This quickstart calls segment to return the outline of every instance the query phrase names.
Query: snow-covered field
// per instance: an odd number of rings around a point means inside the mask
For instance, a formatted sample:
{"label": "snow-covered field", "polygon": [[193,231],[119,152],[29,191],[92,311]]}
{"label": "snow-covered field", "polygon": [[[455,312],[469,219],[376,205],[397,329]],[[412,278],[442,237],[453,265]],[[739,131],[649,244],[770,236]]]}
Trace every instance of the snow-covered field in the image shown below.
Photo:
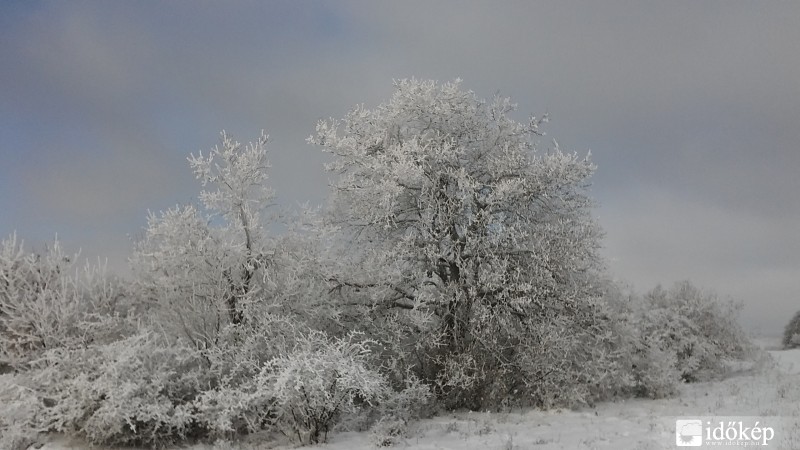
{"label": "snow-covered field", "polygon": [[[775,346],[767,341],[761,341],[765,348],[772,349],[761,363],[733,371],[726,379],[715,382],[683,385],[680,396],[659,400],[634,399],[600,404],[591,409],[542,411],[529,410],[495,413],[466,412],[444,415],[421,421],[412,427],[408,436],[396,444],[395,449],[532,449],[539,450],[562,449],[676,449],[675,422],[676,418],[745,417],[753,424],[756,420],[775,428],[775,435],[766,448],[781,449],[800,449],[800,349],[787,351],[774,350]],[[341,433],[330,435],[328,443],[306,449],[346,450],[376,449],[368,433]],[[219,443],[214,446],[196,445],[192,450],[292,448],[258,441],[257,437],[237,445]],[[86,448],[85,444],[55,439],[41,448],[51,450],[60,450]]]}

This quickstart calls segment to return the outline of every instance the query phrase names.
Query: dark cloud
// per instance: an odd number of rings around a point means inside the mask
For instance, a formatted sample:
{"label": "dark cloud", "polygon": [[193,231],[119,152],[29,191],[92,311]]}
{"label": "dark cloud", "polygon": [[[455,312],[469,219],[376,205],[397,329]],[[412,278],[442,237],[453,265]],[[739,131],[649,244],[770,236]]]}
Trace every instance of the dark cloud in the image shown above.
{"label": "dark cloud", "polygon": [[800,264],[794,233],[800,223],[799,189],[800,95],[800,28],[793,23],[800,12],[800,2],[597,2],[568,0],[561,2],[342,2],[331,4],[296,2],[23,2],[0,5],[1,98],[0,233],[16,230],[35,242],[50,239],[56,230],[67,243],[83,247],[86,255],[109,254],[115,267],[122,267],[129,244],[125,235],[136,233],[144,224],[145,211],[191,200],[198,189],[185,162],[186,154],[213,147],[222,128],[244,141],[255,138],[263,127],[271,136],[272,183],[284,204],[323,201],[327,177],[321,166],[324,156],[304,143],[318,119],[341,116],[356,103],[376,104],[391,94],[391,79],[413,76],[445,80],[460,77],[481,96],[508,94],[520,105],[520,116],[549,112],[553,120],[546,130],[566,148],[591,153],[599,166],[593,186],[602,225],[609,231],[605,250],[616,274],[642,288],[687,277],[746,302],[750,325],[777,328],[798,303],[794,276]]}

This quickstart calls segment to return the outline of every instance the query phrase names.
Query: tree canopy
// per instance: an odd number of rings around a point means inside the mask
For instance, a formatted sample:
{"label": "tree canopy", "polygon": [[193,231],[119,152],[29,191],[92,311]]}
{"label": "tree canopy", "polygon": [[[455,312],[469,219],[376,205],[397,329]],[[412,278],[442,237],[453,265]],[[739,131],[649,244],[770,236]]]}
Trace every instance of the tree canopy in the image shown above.
{"label": "tree canopy", "polygon": [[[585,190],[595,167],[588,158],[561,151],[557,145],[542,152],[537,146],[546,117],[519,122],[511,118],[516,106],[507,98],[497,96],[489,103],[462,89],[459,81],[442,84],[411,79],[397,82],[391,100],[373,109],[357,106],[342,120],[321,121],[310,141],[336,156],[327,168],[340,176],[333,186],[332,222],[340,226],[350,241],[356,270],[350,267],[334,277],[339,287],[370,290],[369,300],[378,311],[401,309],[428,316],[428,331],[436,333],[435,345],[447,350],[432,360],[439,381],[447,385],[454,376],[462,386],[489,379],[492,373],[521,373],[518,356],[538,334],[542,323],[563,325],[564,333],[580,322],[574,316],[588,313],[599,259],[597,255],[601,230],[589,213],[592,203]],[[459,374],[444,375],[448,366]]]}

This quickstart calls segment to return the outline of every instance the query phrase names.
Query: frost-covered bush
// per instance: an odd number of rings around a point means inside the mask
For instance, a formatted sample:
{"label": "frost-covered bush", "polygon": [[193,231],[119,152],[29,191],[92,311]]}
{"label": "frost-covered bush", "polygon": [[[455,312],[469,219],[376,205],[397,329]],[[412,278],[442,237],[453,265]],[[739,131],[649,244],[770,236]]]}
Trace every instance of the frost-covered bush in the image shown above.
{"label": "frost-covered bush", "polygon": [[200,393],[194,404],[196,419],[207,432],[208,437],[229,438],[234,438],[239,435],[255,432],[266,428],[270,428],[273,421],[273,400],[271,396],[272,391],[270,387],[259,384],[256,379],[247,379],[237,383],[233,383],[223,380],[221,384],[209,390]]}
{"label": "frost-covered bush", "polygon": [[669,289],[658,287],[642,296],[615,283],[607,283],[604,288],[607,303],[611,306],[617,343],[619,364],[623,370],[618,387],[618,395],[632,394],[637,396],[655,398],[667,397],[677,393],[680,383],[707,380],[722,375],[730,361],[745,359],[755,356],[755,348],[737,320],[740,306],[732,301],[722,301],[713,293],[699,289],[689,282],[679,282]]}
{"label": "frost-covered bush", "polygon": [[[613,335],[609,326],[597,317],[560,316],[552,314],[523,322],[524,332],[518,329],[508,330],[488,327],[475,337],[475,341],[469,352],[458,355],[446,355],[439,360],[442,364],[435,386],[441,404],[448,408],[463,406],[473,409],[531,405],[544,408],[593,404],[597,400],[608,398],[615,389],[622,368],[619,363]],[[435,351],[429,351],[428,355],[436,355]],[[576,324],[583,324],[582,330]]]}
{"label": "frost-covered bush", "polygon": [[141,330],[138,334],[112,343],[75,350],[59,350],[46,353],[32,372],[36,392],[47,407],[42,409],[37,419],[46,430],[81,435],[94,444],[158,446],[204,433],[196,425],[193,402],[201,391],[211,389],[211,381],[205,363],[196,349],[147,330]]}
{"label": "frost-covered bush", "polygon": [[648,342],[652,343],[662,350],[672,352],[677,360],[677,368],[681,375],[681,379],[688,382],[708,379],[721,374],[725,369],[725,363],[735,359],[741,359],[747,356],[753,349],[748,337],[738,322],[738,315],[741,305],[728,301],[721,301],[712,293],[706,292],[687,282],[680,282],[668,290],[658,287],[645,295],[645,306],[642,319],[643,334]]}
{"label": "frost-covered bush", "polygon": [[680,282],[668,290],[659,286],[643,296],[611,290],[609,297],[615,309],[616,325],[620,338],[620,363],[627,369],[621,391],[642,397],[659,398],[671,396],[676,393],[681,383],[708,380],[723,374],[729,362],[750,357],[755,350],[737,319],[740,306],[730,301],[721,301],[712,293],[704,291],[687,282]]}
{"label": "frost-covered bush", "polygon": [[184,338],[200,349],[212,345],[221,329],[229,322],[223,299],[230,290],[222,269],[226,255],[211,233],[206,221],[192,205],[168,210],[160,215],[151,214],[144,239],[137,243],[131,261],[139,294],[153,305],[154,318],[168,334]]}
{"label": "frost-covered bush", "polygon": [[227,326],[220,334],[220,338],[215,346],[203,351],[209,365],[208,371],[216,381],[213,388],[201,393],[195,402],[196,418],[212,437],[231,438],[236,435],[274,428],[275,418],[273,388],[258,376],[269,362],[290,353],[307,329],[290,318],[262,311],[258,316],[249,310],[246,315],[249,319],[246,324]]}
{"label": "frost-covered bush", "polygon": [[676,393],[680,382],[680,373],[677,368],[677,358],[674,352],[662,349],[660,340],[646,334],[641,319],[646,313],[647,306],[641,296],[633,292],[632,288],[610,280],[604,285],[605,297],[612,310],[620,365],[624,369],[612,396],[625,396],[634,395],[640,397],[661,398],[670,396]]}
{"label": "frost-covered bush", "polygon": [[401,438],[406,437],[409,424],[413,421],[432,414],[433,400],[433,394],[429,386],[424,383],[415,374],[408,372],[404,378],[404,385],[395,390],[387,389],[374,412],[373,416],[377,417],[370,428],[370,437],[375,446],[390,446],[398,443]]}
{"label": "frost-covered bush", "polygon": [[677,393],[681,380],[682,374],[678,368],[678,360],[676,354],[669,349],[662,349],[659,342],[649,342],[645,338],[632,357],[631,371],[633,376],[633,394],[639,397],[647,397],[655,399],[669,397]]}
{"label": "frost-covered bush", "polygon": [[[308,441],[327,431],[342,415],[354,412],[371,401],[374,406],[384,393],[369,383],[383,380],[376,372],[363,368],[369,353],[365,343],[326,340],[320,333],[307,331],[284,317],[264,315],[245,324],[231,325],[220,331],[216,347],[198,350],[193,344],[144,327],[134,335],[106,344],[93,344],[84,348],[47,350],[24,375],[27,382],[14,391],[1,392],[0,400],[9,405],[9,415],[0,414],[0,427],[25,431],[20,436],[34,437],[41,432],[60,432],[81,437],[94,444],[159,446],[199,438],[234,438],[239,435],[265,430],[284,430],[295,426],[292,414],[308,413],[306,420],[295,427]],[[333,382],[321,395],[332,404],[317,396],[307,404],[291,396],[291,389],[305,383],[316,396],[319,382]],[[293,427],[291,437],[297,435]]]}
{"label": "frost-covered bush", "polygon": [[58,239],[41,254],[26,253],[22,241],[14,234],[0,243],[0,365],[7,364],[20,369],[39,357],[43,352],[58,348],[80,348],[95,342],[107,342],[130,333],[133,328],[131,322],[126,320],[133,307],[123,282],[107,274],[103,265],[76,266],[77,255],[66,255]]}
{"label": "frost-covered bush", "polygon": [[370,440],[376,447],[390,447],[396,445],[406,436],[408,423],[392,416],[386,417],[382,417],[371,427],[369,432]]}
{"label": "frost-covered bush", "polygon": [[388,390],[381,400],[377,410],[379,414],[382,418],[393,418],[401,421],[407,423],[411,421],[430,414],[432,395],[430,387],[412,373],[407,373],[403,380],[404,384],[397,389]]}
{"label": "frost-covered bush", "polygon": [[37,419],[44,407],[39,397],[29,385],[29,381],[18,375],[6,374],[0,376],[0,427],[0,448],[12,450],[22,450],[26,449],[35,442],[39,434],[47,431]]}
{"label": "frost-covered bush", "polygon": [[289,354],[270,361],[259,376],[259,384],[271,387],[275,402],[276,421],[284,433],[302,443],[314,443],[326,441],[327,435],[344,415],[359,413],[361,409],[377,405],[388,389],[387,381],[380,373],[369,367],[370,347],[374,342],[360,339],[360,335],[352,334],[342,339],[330,339],[320,332],[312,332],[300,340],[298,347]]}
{"label": "frost-covered bush", "polygon": [[798,311],[792,318],[786,326],[784,330],[784,333],[782,341],[783,348],[788,349],[800,347],[800,311]]}

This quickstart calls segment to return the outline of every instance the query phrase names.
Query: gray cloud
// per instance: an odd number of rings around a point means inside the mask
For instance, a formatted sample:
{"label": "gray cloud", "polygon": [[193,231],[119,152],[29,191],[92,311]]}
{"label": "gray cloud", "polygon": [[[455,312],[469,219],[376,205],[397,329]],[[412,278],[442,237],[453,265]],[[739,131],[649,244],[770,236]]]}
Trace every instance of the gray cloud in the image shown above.
{"label": "gray cloud", "polygon": [[747,302],[751,325],[776,328],[798,304],[794,277],[800,262],[794,231],[800,221],[799,128],[794,124],[800,113],[800,54],[795,49],[800,33],[793,21],[800,12],[800,4],[719,1],[652,3],[610,2],[383,2],[352,1],[329,5],[296,3],[80,2],[3,6],[0,50],[0,79],[5,91],[0,103],[2,141],[0,178],[0,232],[17,229],[34,241],[49,239],[55,231],[88,254],[110,254],[114,267],[123,267],[128,235],[143,227],[145,211],[191,200],[198,189],[185,163],[186,154],[213,147],[222,128],[247,141],[264,128],[271,136],[272,183],[284,204],[323,201],[327,177],[321,167],[324,156],[304,143],[319,118],[340,116],[357,103],[375,104],[391,95],[391,79],[413,76],[446,80],[462,76],[467,86],[486,98],[499,90],[520,104],[520,117],[549,111],[553,120],[546,130],[564,146],[582,153],[590,149],[599,167],[593,187],[601,223],[608,231],[606,250],[615,273],[642,288],[687,277]]}
{"label": "gray cloud", "polygon": [[640,291],[648,290],[659,283],[690,279],[714,288],[720,295],[744,301],[745,307],[743,320],[747,325],[767,331],[776,326],[777,318],[789,317],[797,308],[796,281],[800,268],[800,242],[791,238],[800,225],[800,217],[779,220],[743,209],[718,207],[699,196],[685,196],[673,190],[640,188],[636,192],[619,198],[598,210],[599,219],[606,229],[605,251],[612,273],[633,283]]}

